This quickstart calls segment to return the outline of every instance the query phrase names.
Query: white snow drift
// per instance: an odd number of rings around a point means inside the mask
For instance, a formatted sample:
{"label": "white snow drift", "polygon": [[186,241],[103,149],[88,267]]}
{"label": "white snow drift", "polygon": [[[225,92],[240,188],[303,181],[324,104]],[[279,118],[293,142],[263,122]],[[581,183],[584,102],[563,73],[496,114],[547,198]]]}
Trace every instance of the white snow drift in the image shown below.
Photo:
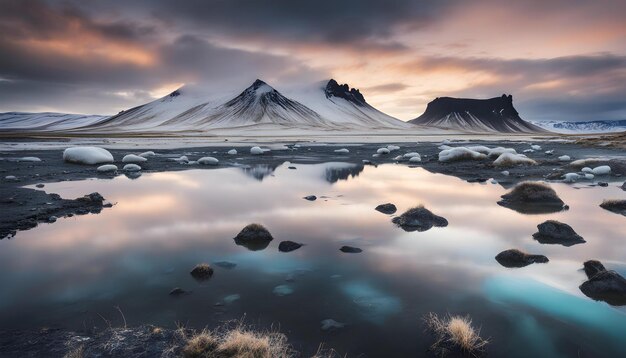
{"label": "white snow drift", "polygon": [[602,165],[604,166],[600,166],[593,168],[592,173],[595,175],[607,175],[611,173],[611,168],[607,165]]}
{"label": "white snow drift", "polygon": [[527,165],[536,165],[537,162],[529,158],[523,154],[517,154],[505,152],[500,155],[493,163],[496,166],[504,166]]}
{"label": "white snow drift", "polygon": [[118,168],[116,165],[112,164],[105,164],[105,165],[98,166],[96,170],[99,172],[113,172],[118,170]]}
{"label": "white snow drift", "polygon": [[141,163],[147,161],[147,160],[145,157],[133,154],[129,154],[125,156],[124,156],[122,160],[122,162],[127,163]]}
{"label": "white snow drift", "polygon": [[336,153],[349,153],[349,150],[346,148],[340,148],[342,149],[337,149],[333,151]]}
{"label": "white snow drift", "polygon": [[250,149],[250,154],[255,155],[260,155],[264,153],[263,149],[257,146],[255,146]]}
{"label": "white snow drift", "polygon": [[77,147],[73,147],[65,149],[63,153],[63,157],[64,161],[72,163],[94,165],[92,164],[109,163],[114,161],[112,154],[104,148],[87,146],[81,146]]}
{"label": "white snow drift", "polygon": [[199,164],[206,165],[218,165],[219,161],[219,160],[213,157],[207,156],[208,157],[203,157],[197,160],[198,165]]}
{"label": "white snow drift", "polygon": [[439,162],[447,162],[461,160],[479,160],[487,158],[487,155],[477,152],[465,147],[454,147],[456,148],[445,149],[439,153]]}

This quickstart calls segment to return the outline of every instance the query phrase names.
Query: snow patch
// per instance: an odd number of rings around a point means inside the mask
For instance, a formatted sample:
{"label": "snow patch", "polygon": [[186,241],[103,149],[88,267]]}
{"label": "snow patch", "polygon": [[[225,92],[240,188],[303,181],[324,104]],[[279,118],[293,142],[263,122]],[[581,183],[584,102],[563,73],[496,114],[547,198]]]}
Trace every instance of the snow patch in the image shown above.
{"label": "snow patch", "polygon": [[124,171],[133,172],[139,171],[142,169],[139,165],[135,164],[125,164],[123,168]]}
{"label": "snow patch", "polygon": [[213,157],[207,156],[208,157],[203,157],[199,159],[196,161],[198,164],[207,165],[218,165],[219,161],[219,160]]}
{"label": "snow patch", "polygon": [[505,152],[500,155],[493,163],[496,166],[503,166],[526,165],[537,165],[536,161],[533,160],[527,157],[523,154],[517,154]]}
{"label": "snow patch", "polygon": [[461,160],[479,160],[487,158],[487,155],[472,150],[465,147],[457,147],[444,150],[439,153],[439,162],[447,162]]}
{"label": "snow patch", "polygon": [[600,166],[593,168],[592,173],[595,175],[607,175],[611,173],[611,168],[607,165],[602,165],[604,166]]}
{"label": "snow patch", "polygon": [[566,155],[561,155],[563,156],[559,156],[558,159],[560,161],[569,161],[571,160],[570,156]]}
{"label": "snow patch", "polygon": [[232,155],[237,155],[238,153],[236,149],[232,149],[228,151],[227,154]]}
{"label": "snow patch", "polygon": [[340,148],[342,149],[337,149],[333,151],[336,153],[349,153],[349,150],[346,148]]}
{"label": "snow patch", "polygon": [[122,162],[127,163],[141,163],[147,161],[147,160],[145,157],[133,154],[129,154],[125,156],[124,156],[122,160]]}
{"label": "snow patch", "polygon": [[260,155],[264,153],[264,152],[260,147],[256,146],[250,149],[250,154],[255,155]]}
{"label": "snow patch", "polygon": [[104,148],[87,146],[80,146],[78,147],[73,147],[65,149],[63,153],[63,157],[64,161],[72,163],[92,165],[95,164],[105,163],[109,163],[114,161],[112,154]]}
{"label": "snow patch", "polygon": [[99,172],[113,172],[118,170],[118,168],[116,165],[112,164],[105,164],[105,165],[98,166],[96,170]]}

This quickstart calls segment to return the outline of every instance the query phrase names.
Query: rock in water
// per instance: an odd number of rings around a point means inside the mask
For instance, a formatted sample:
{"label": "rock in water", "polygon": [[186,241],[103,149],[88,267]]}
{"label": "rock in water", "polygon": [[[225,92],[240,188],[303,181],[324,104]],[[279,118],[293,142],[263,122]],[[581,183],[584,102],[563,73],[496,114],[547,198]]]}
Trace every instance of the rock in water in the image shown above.
{"label": "rock in water", "polygon": [[595,260],[585,261],[585,270],[589,279],[579,286],[579,289],[587,296],[595,300],[600,300],[616,306],[621,306],[626,305],[626,279],[617,272],[606,270],[600,262]]}
{"label": "rock in water", "polygon": [[204,263],[196,265],[190,273],[192,277],[196,279],[201,281],[206,280],[212,277],[213,273],[213,268],[208,265],[209,264]]}
{"label": "rock in water", "polygon": [[436,215],[422,206],[418,206],[408,210],[401,215],[392,219],[392,222],[407,232],[417,231],[422,232],[431,229],[433,226],[438,227],[444,227],[448,225],[448,221],[444,218]]}
{"label": "rock in water", "polygon": [[341,322],[336,321],[332,319],[326,319],[321,321],[321,328],[323,331],[327,331],[342,328],[346,325],[345,324]]}
{"label": "rock in water", "polygon": [[586,241],[571,228],[573,227],[555,220],[548,220],[538,225],[538,232],[533,234],[534,239],[543,244],[559,244],[565,246],[571,246],[577,244],[585,243]]}
{"label": "rock in water", "polygon": [[298,249],[303,246],[302,244],[291,241],[282,241],[279,245],[279,251],[282,252],[290,252]]}
{"label": "rock in water", "polygon": [[522,182],[517,185],[508,193],[501,196],[502,200],[498,201],[498,204],[524,214],[536,214],[557,212],[568,208],[552,188],[545,184],[536,182]]}
{"label": "rock in water", "polygon": [[345,253],[361,253],[362,251],[362,249],[354,247],[348,246],[342,246],[339,250]]}
{"label": "rock in water", "polygon": [[607,270],[604,266],[600,261],[596,260],[589,260],[584,263],[584,270],[588,278],[590,278],[594,276],[598,273]]}
{"label": "rock in water", "polygon": [[175,296],[179,296],[187,293],[188,292],[178,287],[176,287],[170,291],[169,295]]}
{"label": "rock in water", "polygon": [[259,224],[254,223],[248,225],[242,229],[240,233],[234,238],[235,243],[245,247],[252,251],[256,251],[265,249],[273,239],[272,235],[269,232],[266,228]]}
{"label": "rock in water", "polygon": [[604,200],[600,205],[602,208],[621,215],[626,216],[626,200]]}
{"label": "rock in water", "polygon": [[314,201],[318,198],[314,195],[310,195],[303,198],[306,200],[310,201]]}
{"label": "rock in water", "polygon": [[396,206],[394,204],[390,203],[384,203],[386,204],[381,204],[376,207],[375,210],[385,214],[394,214],[397,210]]}
{"label": "rock in water", "polygon": [[510,249],[502,252],[498,254],[495,258],[502,266],[510,268],[515,268],[524,267],[534,263],[546,263],[549,261],[547,257],[543,255],[528,254],[516,249]]}

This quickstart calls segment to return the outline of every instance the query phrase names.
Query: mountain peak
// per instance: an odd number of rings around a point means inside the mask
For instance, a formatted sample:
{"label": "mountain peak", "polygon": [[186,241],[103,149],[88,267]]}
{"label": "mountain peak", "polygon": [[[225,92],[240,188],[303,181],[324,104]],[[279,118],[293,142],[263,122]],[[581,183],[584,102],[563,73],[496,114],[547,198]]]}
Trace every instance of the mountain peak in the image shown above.
{"label": "mountain peak", "polygon": [[408,122],[421,125],[429,125],[444,128],[453,128],[471,131],[490,132],[541,132],[541,129],[523,120],[519,115],[518,111],[514,108],[512,95],[504,95],[488,99],[477,99],[442,97],[438,97],[427,105],[426,111],[419,117]]}
{"label": "mountain peak", "polygon": [[325,88],[325,93],[327,98],[334,97],[342,98],[350,102],[352,102],[360,106],[366,105],[367,104],[363,96],[358,89],[354,88],[350,88],[348,84],[338,84],[334,79],[330,79],[327,84]]}

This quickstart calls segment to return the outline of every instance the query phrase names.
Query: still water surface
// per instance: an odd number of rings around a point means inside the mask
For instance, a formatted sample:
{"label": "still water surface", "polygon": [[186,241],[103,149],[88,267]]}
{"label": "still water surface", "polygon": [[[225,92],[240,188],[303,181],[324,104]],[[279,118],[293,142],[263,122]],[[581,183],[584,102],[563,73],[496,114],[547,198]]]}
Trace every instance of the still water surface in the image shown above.
{"label": "still water surface", "polygon": [[[299,165],[292,171],[287,163],[278,167],[234,168],[146,174],[137,179],[90,180],[49,184],[44,189],[70,199],[96,190],[115,205],[99,214],[68,218],[17,234],[14,239],[0,242],[0,328],[59,327],[73,329],[104,325],[99,314],[121,326],[121,319],[114,306],[121,307],[130,326],[145,323],[169,327],[179,323],[198,328],[244,317],[246,322],[263,328],[274,327],[287,334],[294,347],[310,354],[322,343],[350,356],[423,356],[431,342],[420,319],[428,312],[470,315],[484,337],[490,337],[489,354],[493,356],[609,357],[626,355],[626,309],[587,299],[577,288],[585,279],[581,263],[593,258],[626,276],[626,218],[597,207],[603,198],[624,198],[624,192],[615,187],[576,188],[565,184],[550,184],[570,207],[570,211],[544,215],[524,215],[495,204],[506,190],[499,185],[468,183],[456,178],[398,165],[360,167],[342,163]],[[406,232],[391,223],[391,217],[373,210],[379,203],[394,202],[399,213],[419,203],[449,220],[449,226],[422,232]],[[569,223],[588,243],[569,247],[539,244],[531,238],[537,225],[549,218]],[[263,223],[276,239],[265,249],[255,252],[234,244],[233,237],[250,222]],[[493,256],[510,247],[548,256],[551,262],[510,270],[499,265]],[[216,267],[213,278],[200,284],[188,274],[196,263],[235,262],[236,268]],[[278,252],[278,244],[285,239],[306,244],[290,254]],[[328,318],[347,324],[344,328],[329,332],[321,331],[321,321]],[[343,244],[363,248],[361,254],[348,254],[338,251]],[[192,292],[181,297],[167,295],[176,286]],[[314,194],[319,198],[312,202],[301,198]]]}

